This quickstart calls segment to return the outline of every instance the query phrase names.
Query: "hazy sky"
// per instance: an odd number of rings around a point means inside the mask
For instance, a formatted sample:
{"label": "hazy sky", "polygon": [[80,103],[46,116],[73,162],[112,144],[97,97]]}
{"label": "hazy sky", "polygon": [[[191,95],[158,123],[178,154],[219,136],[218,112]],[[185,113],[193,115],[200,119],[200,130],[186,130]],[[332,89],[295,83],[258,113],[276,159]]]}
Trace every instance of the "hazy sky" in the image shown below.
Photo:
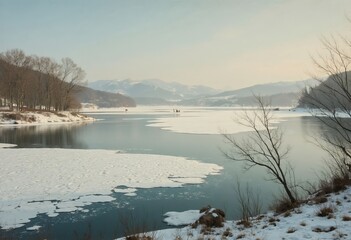
{"label": "hazy sky", "polygon": [[234,89],[260,83],[309,79],[308,73],[313,69],[309,55],[321,50],[320,39],[322,35],[337,34],[348,34],[351,29],[351,23],[346,20],[346,16],[351,16],[351,0],[193,0],[32,0],[0,0],[0,52],[19,47],[28,54],[36,54],[42,56],[49,56],[57,60],[63,57],[70,57],[85,70],[89,81],[104,79],[124,79],[128,78],[137,80],[155,78],[167,81],[175,81],[191,85],[201,84],[219,88],[227,88]]}

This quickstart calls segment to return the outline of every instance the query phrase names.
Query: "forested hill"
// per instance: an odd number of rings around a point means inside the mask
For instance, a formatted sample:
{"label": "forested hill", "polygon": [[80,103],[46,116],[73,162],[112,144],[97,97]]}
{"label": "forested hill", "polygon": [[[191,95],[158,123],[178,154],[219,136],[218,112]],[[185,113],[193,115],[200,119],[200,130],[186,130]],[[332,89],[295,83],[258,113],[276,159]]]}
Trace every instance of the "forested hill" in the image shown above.
{"label": "forested hill", "polygon": [[303,107],[325,109],[330,109],[351,110],[351,106],[349,104],[351,97],[351,71],[346,71],[348,72],[338,74],[334,74],[328,77],[325,81],[321,81],[321,83],[314,87],[306,88],[303,92],[299,101],[298,107]]}
{"label": "forested hill", "polygon": [[76,109],[80,107],[80,103],[92,103],[100,107],[132,107],[136,106],[135,102],[132,98],[117,94],[98,91],[85,87],[81,86],[85,75],[84,71],[74,63],[71,59],[67,58],[62,59],[59,63],[47,57],[27,56],[23,51],[15,49],[0,55],[0,106],[6,106],[11,109],[16,108],[17,110],[30,109],[53,110],[57,111],[62,110]]}
{"label": "forested hill", "polygon": [[113,107],[135,107],[136,105],[135,101],[131,98],[118,93],[113,93],[96,90],[86,87],[82,86],[78,86],[76,91],[75,91],[74,95],[77,99],[79,101],[82,103],[91,103],[96,105],[99,107],[104,107],[108,108]]}

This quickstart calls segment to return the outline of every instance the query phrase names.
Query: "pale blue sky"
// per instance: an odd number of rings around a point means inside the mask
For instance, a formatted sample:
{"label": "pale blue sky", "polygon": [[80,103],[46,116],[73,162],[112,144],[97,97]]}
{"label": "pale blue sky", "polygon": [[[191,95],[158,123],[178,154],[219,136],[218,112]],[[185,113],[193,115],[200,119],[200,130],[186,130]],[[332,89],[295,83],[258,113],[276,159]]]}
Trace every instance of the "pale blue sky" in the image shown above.
{"label": "pale blue sky", "polygon": [[233,89],[259,83],[299,80],[309,78],[307,73],[313,70],[309,54],[314,54],[322,48],[319,41],[321,35],[336,34],[350,34],[351,24],[346,20],[346,16],[351,16],[351,0],[177,0],[16,0],[0,0],[0,52],[15,48],[23,49],[27,54],[36,54],[42,56],[49,56],[58,60],[63,57],[70,57],[85,70],[89,81],[101,79],[124,79],[128,78],[137,80],[153,78],[190,84],[201,84],[219,88],[229,88]]}

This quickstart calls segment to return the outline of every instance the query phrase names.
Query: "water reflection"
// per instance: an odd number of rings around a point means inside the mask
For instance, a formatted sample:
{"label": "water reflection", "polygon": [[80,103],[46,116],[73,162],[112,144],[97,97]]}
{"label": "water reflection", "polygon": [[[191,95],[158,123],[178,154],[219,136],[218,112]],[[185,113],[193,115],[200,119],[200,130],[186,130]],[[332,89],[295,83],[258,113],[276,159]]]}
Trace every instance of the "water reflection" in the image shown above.
{"label": "water reflection", "polygon": [[63,125],[43,125],[31,126],[9,127],[0,127],[0,142],[5,143],[13,143],[19,145],[17,146],[23,148],[27,147],[32,148],[34,147],[43,148],[49,147],[50,148],[87,148],[86,144],[79,139],[79,134],[82,130],[82,127],[86,126],[86,124],[65,124]]}

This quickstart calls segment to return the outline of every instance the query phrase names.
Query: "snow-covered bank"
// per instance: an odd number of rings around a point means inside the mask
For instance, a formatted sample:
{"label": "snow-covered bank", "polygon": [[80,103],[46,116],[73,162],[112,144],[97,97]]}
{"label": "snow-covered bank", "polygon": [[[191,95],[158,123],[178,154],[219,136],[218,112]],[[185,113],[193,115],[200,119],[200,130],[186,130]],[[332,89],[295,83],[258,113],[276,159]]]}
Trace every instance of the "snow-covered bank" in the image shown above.
{"label": "snow-covered bank", "polygon": [[35,111],[30,112],[0,112],[0,126],[23,125],[27,125],[50,124],[59,124],[66,123],[83,122],[94,121],[94,118],[88,117],[82,114],[78,113],[74,113],[66,111],[60,112],[53,112]]}
{"label": "snow-covered bank", "polygon": [[200,162],[179,157],[157,155],[127,154],[109,150],[46,149],[28,149],[6,148],[13,145],[2,144],[0,150],[0,227],[6,229],[19,227],[28,222],[39,213],[43,213],[53,217],[61,212],[84,211],[83,207],[94,202],[104,202],[116,200],[110,195],[113,191],[122,192],[130,196],[136,195],[137,188],[171,187],[180,187],[186,184],[198,184],[203,182],[207,175],[219,174],[222,168],[215,164],[200,163]]}
{"label": "snow-covered bank", "polygon": [[0,149],[3,148],[10,148],[18,146],[14,144],[0,143]]}
{"label": "snow-covered bank", "polygon": [[[327,196],[316,201],[312,199],[305,204],[288,212],[277,215],[271,212],[257,216],[252,219],[252,226],[246,228],[238,221],[226,221],[223,227],[217,228],[213,227],[207,229],[200,225],[195,228],[190,227],[167,229],[146,234],[149,236],[155,236],[155,239],[186,239],[190,240],[205,239],[221,240],[222,239],[262,239],[279,240],[284,239],[289,240],[312,239],[351,239],[351,189],[350,187],[345,191]],[[167,217],[165,221],[176,225],[180,223],[188,223],[200,215],[199,211],[193,210],[179,213],[171,212],[166,214]],[[329,214],[322,216],[322,209],[331,209]]]}

